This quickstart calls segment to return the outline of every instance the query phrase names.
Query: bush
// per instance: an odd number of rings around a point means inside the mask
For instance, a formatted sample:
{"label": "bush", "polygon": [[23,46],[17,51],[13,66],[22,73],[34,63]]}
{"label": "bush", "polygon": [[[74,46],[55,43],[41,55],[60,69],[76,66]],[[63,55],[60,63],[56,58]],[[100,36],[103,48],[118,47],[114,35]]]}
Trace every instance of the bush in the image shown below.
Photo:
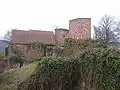
{"label": "bush", "polygon": [[4,53],[0,53],[0,58],[4,57]]}
{"label": "bush", "polygon": [[46,58],[46,61],[45,59],[39,62],[38,67],[37,67],[35,72],[34,73],[27,81],[20,84],[18,90],[59,90],[57,89],[62,90],[73,90],[73,89],[77,82],[79,77],[79,65],[78,61],[71,59],[67,59],[63,58],[65,59],[54,60]]}
{"label": "bush", "polygon": [[81,53],[79,57],[78,58],[79,62],[80,60],[80,65],[81,75],[83,76],[82,78],[86,84],[87,87],[91,86],[92,87],[96,87],[94,88],[101,87],[106,88],[110,90],[118,88],[120,88],[120,50],[117,50],[119,49],[113,47],[109,47],[105,48],[100,47],[98,48],[92,48],[92,49],[90,48],[86,49],[82,52]]}
{"label": "bush", "polygon": [[[108,45],[105,44],[105,43],[97,41],[77,41],[77,43],[73,42],[71,46],[71,43],[69,48],[69,44],[66,44],[66,46],[64,46],[64,49],[69,51],[74,49],[70,47],[74,47],[79,49],[79,53],[77,56],[73,56],[74,53],[72,51],[72,55],[67,55],[70,57],[62,57],[54,59],[54,60],[50,57],[44,58],[41,60],[32,76],[24,82],[20,83],[18,87],[18,90],[61,90],[76,90],[74,89],[79,82],[79,86],[81,86],[83,83],[85,88],[94,88],[97,90],[100,88],[106,89],[109,90],[115,90],[120,88],[120,50],[112,46]],[[70,39],[70,43],[72,42]]]}
{"label": "bush", "polygon": [[65,39],[64,46],[64,52],[62,53],[64,56],[68,56],[79,55],[78,53],[82,52],[80,51],[87,49],[85,48],[90,48],[88,49],[93,48],[101,48],[99,47],[105,48],[109,45],[100,40],[79,40],[68,38],[69,39]]}
{"label": "bush", "polygon": [[24,62],[24,58],[23,60],[20,56],[14,54],[10,54],[8,58],[10,59],[8,59],[9,61],[10,66],[12,69],[14,65],[19,63],[21,67],[22,66]]}

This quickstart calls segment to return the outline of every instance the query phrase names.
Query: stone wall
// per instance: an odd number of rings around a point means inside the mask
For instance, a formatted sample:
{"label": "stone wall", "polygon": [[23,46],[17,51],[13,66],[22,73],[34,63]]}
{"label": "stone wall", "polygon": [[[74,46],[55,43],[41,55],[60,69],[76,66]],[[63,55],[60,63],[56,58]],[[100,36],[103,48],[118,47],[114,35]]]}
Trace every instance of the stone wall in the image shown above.
{"label": "stone wall", "polygon": [[43,57],[44,56],[52,56],[53,50],[53,46],[46,46],[46,48],[42,48],[41,46],[41,48],[37,48],[32,46],[28,44],[23,45],[22,43],[21,45],[20,44],[16,45],[12,45],[8,47],[11,47],[9,51],[9,55],[15,52],[13,51],[15,50],[19,51],[20,54],[18,55],[22,56],[22,57],[25,61],[25,63],[29,63],[39,59]]}
{"label": "stone wall", "polygon": [[0,73],[2,73],[7,69],[8,65],[7,59],[6,61],[3,57],[0,57]]}
{"label": "stone wall", "polygon": [[[91,38],[91,19],[89,18],[77,18],[79,19],[74,19],[69,21],[69,30],[61,28],[57,29],[55,29],[55,33],[53,37],[54,37],[54,38],[53,42],[54,40],[56,41],[56,45],[64,44],[64,40],[67,38],[80,39],[87,39]],[[17,45],[17,46],[24,54],[24,59],[28,62],[30,62],[34,60],[42,57],[42,55],[43,57],[45,53],[44,50],[40,51],[35,50],[32,48],[28,48],[30,49],[26,48],[29,46],[25,45]],[[46,54],[49,55],[49,53]]]}
{"label": "stone wall", "polygon": [[55,37],[57,45],[62,44],[63,44],[65,39],[67,38],[80,39],[87,40],[85,39],[90,39],[91,37],[91,18],[78,18],[76,19],[70,20],[69,23],[69,30],[60,28],[61,29],[55,29]]}
{"label": "stone wall", "polygon": [[55,37],[57,45],[62,44],[64,43],[65,37],[66,39],[69,31],[70,30],[64,29],[60,28],[62,29],[55,29]]}
{"label": "stone wall", "polygon": [[22,51],[23,57],[25,59],[26,63],[32,62],[37,59],[41,58],[44,54],[44,51],[42,50],[38,50],[28,46],[29,45],[17,45],[18,48],[20,48],[18,49]]}
{"label": "stone wall", "polygon": [[69,37],[75,39],[87,39],[91,38],[91,18],[77,18],[79,19],[74,19],[69,21]]}

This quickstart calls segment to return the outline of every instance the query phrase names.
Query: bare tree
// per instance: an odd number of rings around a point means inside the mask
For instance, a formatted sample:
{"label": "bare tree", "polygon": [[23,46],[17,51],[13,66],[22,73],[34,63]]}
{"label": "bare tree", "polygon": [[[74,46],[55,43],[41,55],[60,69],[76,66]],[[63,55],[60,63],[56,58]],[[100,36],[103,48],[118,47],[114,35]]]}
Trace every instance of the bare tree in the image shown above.
{"label": "bare tree", "polygon": [[118,37],[118,42],[120,39],[120,21],[118,21],[116,29],[114,31],[116,35],[117,39]]}
{"label": "bare tree", "polygon": [[106,15],[102,17],[98,25],[99,26],[94,26],[94,38],[97,39],[101,39],[105,41],[106,43],[113,42],[113,41],[116,42],[118,41],[118,36],[117,38],[118,34],[114,34],[116,33],[114,32],[118,30],[118,25],[120,28],[120,24],[119,26],[118,24],[114,17]]}
{"label": "bare tree", "polygon": [[9,41],[11,40],[11,31],[9,29],[5,35],[4,35],[3,39]]}

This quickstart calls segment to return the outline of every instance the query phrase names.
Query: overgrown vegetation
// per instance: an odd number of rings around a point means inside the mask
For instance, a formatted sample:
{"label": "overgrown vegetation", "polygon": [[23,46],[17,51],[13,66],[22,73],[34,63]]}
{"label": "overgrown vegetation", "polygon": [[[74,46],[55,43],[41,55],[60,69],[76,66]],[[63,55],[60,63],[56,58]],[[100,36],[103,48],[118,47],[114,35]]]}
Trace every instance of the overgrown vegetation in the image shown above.
{"label": "overgrown vegetation", "polygon": [[[68,39],[65,40],[64,47],[64,52],[63,52],[65,56],[71,56],[75,55],[73,56],[79,55],[79,54],[82,50],[95,48],[100,47],[106,47],[109,45],[107,44],[101,40],[100,39],[98,40],[80,40],[68,38]],[[111,46],[110,43],[109,46]]]}
{"label": "overgrown vegetation", "polygon": [[33,72],[34,71],[36,66],[37,66],[37,62],[35,62],[28,65],[23,66],[25,67],[14,69],[12,69],[8,71],[3,72],[5,73],[0,74],[0,90],[17,90],[17,87],[19,83],[24,81],[29,77],[30,77]]}
{"label": "overgrown vegetation", "polygon": [[0,57],[1,59],[4,55],[4,53],[0,53]]}
{"label": "overgrown vegetation", "polygon": [[[119,78],[120,74],[120,51],[116,48],[99,41],[80,41],[80,45],[78,41],[76,42],[71,40],[67,45],[66,43],[64,49],[69,48],[69,44],[70,44],[72,48],[71,42],[75,42],[73,43],[76,49],[77,44],[78,45],[77,49],[81,50],[77,56],[71,56],[75,53],[73,52],[71,53],[72,55],[66,58],[66,57],[59,58],[55,59],[49,58],[44,58],[38,65],[35,71],[31,77],[25,81],[21,83],[18,87],[18,90],[58,90],[56,89],[63,90],[76,90],[75,87],[79,86],[79,87],[83,85],[84,88],[88,88],[88,89],[92,88],[96,89],[96,90],[101,88],[104,89],[111,90],[115,90],[120,88],[120,82]],[[69,50],[72,50],[73,48],[72,49],[70,48]]]}
{"label": "overgrown vegetation", "polygon": [[120,50],[117,49],[113,47],[101,48],[103,47],[99,47],[97,48],[87,49],[82,52],[78,58],[79,59],[81,64],[80,69],[82,73],[80,74],[84,77],[82,77],[87,87],[91,86],[89,87],[99,88],[101,87],[108,90],[112,90],[119,89],[120,87],[120,78],[119,80],[120,72],[119,74],[120,70]]}
{"label": "overgrown vegetation", "polygon": [[35,41],[33,42],[28,42],[27,45],[28,43],[27,47],[27,51],[31,48],[36,51],[40,54],[43,53],[42,57],[43,56],[51,56],[53,52],[53,46],[54,46],[56,45],[48,44],[44,44],[40,42]]}
{"label": "overgrown vegetation", "polygon": [[[78,61],[67,59],[69,60],[65,59],[61,60],[62,59],[58,60],[52,60],[50,57],[49,59],[47,58],[48,59],[43,59],[38,65],[33,75],[26,81],[20,84],[19,89],[17,90],[34,90],[32,89],[37,90],[58,90],[56,89],[63,90],[72,90],[73,87],[79,77],[79,70],[78,71],[79,64],[77,63]],[[77,71],[78,73],[76,73]]]}
{"label": "overgrown vegetation", "polygon": [[95,40],[89,40],[83,41],[79,40],[75,40],[68,38],[70,39],[66,39],[64,46],[64,47],[65,48],[57,47],[54,49],[56,54],[57,54],[56,58],[51,57],[47,57],[43,58],[38,62],[37,66],[34,70],[31,75],[24,80],[23,80],[18,84],[16,85],[18,86],[16,90],[78,90],[76,87],[80,89],[82,88],[91,89],[91,88],[95,90],[101,89],[104,90],[119,90],[120,88],[120,50],[99,40],[93,41]]}
{"label": "overgrown vegetation", "polygon": [[[25,60],[24,59],[24,55],[21,49],[22,48],[17,47],[17,45],[11,45],[9,46],[11,50],[11,51],[8,56],[7,58],[8,60],[9,66],[10,68],[14,68],[14,66],[17,67],[19,66],[17,64],[21,65],[20,66],[20,67],[24,65],[23,64]],[[16,66],[16,65],[17,65],[18,66]]]}

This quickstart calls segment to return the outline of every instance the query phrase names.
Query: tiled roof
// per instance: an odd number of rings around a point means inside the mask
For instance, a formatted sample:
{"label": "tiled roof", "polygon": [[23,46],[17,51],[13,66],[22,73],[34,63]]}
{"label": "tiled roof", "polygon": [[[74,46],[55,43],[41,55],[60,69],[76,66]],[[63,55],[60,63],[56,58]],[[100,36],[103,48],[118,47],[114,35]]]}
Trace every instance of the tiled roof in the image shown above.
{"label": "tiled roof", "polygon": [[37,41],[41,42],[45,44],[55,44],[54,33],[52,31],[48,31],[34,30],[24,31],[26,30],[12,30],[12,41],[16,43],[23,43],[28,42]]}

